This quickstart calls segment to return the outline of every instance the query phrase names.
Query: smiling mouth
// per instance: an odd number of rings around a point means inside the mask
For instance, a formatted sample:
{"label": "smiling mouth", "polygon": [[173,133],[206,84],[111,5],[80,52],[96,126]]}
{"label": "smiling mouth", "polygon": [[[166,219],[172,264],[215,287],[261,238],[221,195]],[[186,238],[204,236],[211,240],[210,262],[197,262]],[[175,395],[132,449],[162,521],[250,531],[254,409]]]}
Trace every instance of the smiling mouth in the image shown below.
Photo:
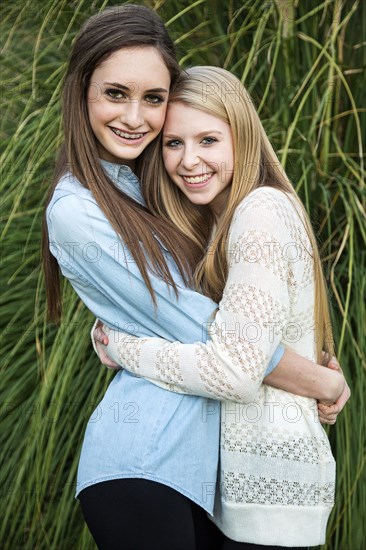
{"label": "smiling mouth", "polygon": [[181,176],[184,181],[189,184],[201,184],[206,182],[212,177],[213,173],[214,172],[210,172],[208,173],[207,173],[195,176],[191,176],[183,175]]}
{"label": "smiling mouth", "polygon": [[128,133],[124,131],[122,131],[112,127],[110,127],[113,132],[114,133],[118,136],[123,138],[133,140],[140,139],[147,133]]}

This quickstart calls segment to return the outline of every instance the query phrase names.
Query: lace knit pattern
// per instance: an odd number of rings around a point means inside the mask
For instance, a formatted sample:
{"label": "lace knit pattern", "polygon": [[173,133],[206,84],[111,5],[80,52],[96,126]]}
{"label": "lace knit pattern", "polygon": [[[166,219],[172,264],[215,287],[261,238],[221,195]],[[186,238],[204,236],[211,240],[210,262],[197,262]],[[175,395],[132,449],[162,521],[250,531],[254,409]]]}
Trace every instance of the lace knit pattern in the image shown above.
{"label": "lace knit pattern", "polygon": [[242,423],[238,426],[237,424],[226,425],[226,430],[222,433],[221,444],[223,451],[239,453],[289,461],[294,461],[302,463],[317,464],[322,461],[322,456],[328,452],[328,446],[323,439],[312,436],[305,432],[295,434],[264,426],[259,430],[257,425],[253,425]]}
{"label": "lace knit pattern", "polygon": [[139,339],[139,345],[134,345],[126,339],[118,340],[117,347],[117,363],[122,366],[129,364],[129,370],[134,373],[139,374],[140,357],[142,345],[147,339]]}
{"label": "lace knit pattern", "polygon": [[315,506],[319,504],[328,505],[333,503],[333,494],[334,486],[329,484],[325,484],[321,486],[317,483],[299,483],[298,481],[278,480],[274,479],[271,475],[266,476],[252,475],[230,471],[223,474],[223,484],[222,495],[224,499],[237,503],[256,504],[274,506],[278,505],[283,506]]}
{"label": "lace knit pattern", "polygon": [[[202,348],[198,348],[196,354],[196,361],[198,373],[208,393],[212,395],[216,392],[219,392],[221,396],[226,395],[226,399],[240,400],[240,396],[235,392],[234,388],[230,383],[224,369],[220,364],[213,354],[207,354]],[[225,346],[230,346],[229,341],[222,345]]]}

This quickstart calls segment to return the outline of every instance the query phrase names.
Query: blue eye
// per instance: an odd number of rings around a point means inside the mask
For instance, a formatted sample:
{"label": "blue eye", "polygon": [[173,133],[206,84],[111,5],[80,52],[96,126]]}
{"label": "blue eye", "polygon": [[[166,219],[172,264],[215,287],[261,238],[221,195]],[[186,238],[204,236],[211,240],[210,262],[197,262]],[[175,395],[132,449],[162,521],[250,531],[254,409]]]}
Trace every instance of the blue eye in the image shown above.
{"label": "blue eye", "polygon": [[213,137],[207,136],[202,139],[202,143],[205,145],[209,145],[218,141],[217,139]]}
{"label": "blue eye", "polygon": [[180,140],[176,139],[172,140],[167,141],[164,145],[167,147],[174,148],[180,147],[179,146],[183,143]]}

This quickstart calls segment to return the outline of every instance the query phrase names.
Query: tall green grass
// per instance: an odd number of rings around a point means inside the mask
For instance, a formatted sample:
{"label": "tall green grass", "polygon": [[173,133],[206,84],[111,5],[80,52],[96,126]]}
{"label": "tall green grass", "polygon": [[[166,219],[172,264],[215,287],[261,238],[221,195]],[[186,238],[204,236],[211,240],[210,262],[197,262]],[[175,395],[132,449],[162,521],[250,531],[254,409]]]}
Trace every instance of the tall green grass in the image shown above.
{"label": "tall green grass", "polygon": [[[98,0],[6,1],[1,8],[2,43],[1,102],[1,274],[1,352],[2,356],[1,385],[1,547],[8,549],[95,548],[73,496],[78,458],[85,425],[113,375],[100,366],[90,347],[88,332],[92,317],[64,281],[64,315],[60,328],[46,323],[44,285],[39,263],[41,216],[56,150],[60,142],[59,98],[60,82],[75,33],[86,18],[113,2]],[[334,316],[337,353],[352,390],[352,398],[329,435],[337,462],[337,497],[324,548],[335,550],[360,550],[366,546],[364,522],[366,514],[365,458],[365,385],[366,345],[365,329],[366,237],[364,163],[365,119],[365,9],[363,1],[329,0],[322,2],[275,0],[197,0],[193,3],[180,0],[156,0],[147,3],[163,17],[176,43],[182,65],[209,64],[227,67],[242,79],[253,96],[266,129],[307,208],[317,231],[328,277]]]}

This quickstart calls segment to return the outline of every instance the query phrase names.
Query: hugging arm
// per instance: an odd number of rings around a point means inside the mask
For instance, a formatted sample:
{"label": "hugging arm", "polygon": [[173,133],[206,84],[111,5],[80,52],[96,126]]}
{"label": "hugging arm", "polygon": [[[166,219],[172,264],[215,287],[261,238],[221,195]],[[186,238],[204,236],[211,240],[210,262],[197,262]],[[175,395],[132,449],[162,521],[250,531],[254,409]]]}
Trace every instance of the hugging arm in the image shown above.
{"label": "hugging arm", "polygon": [[[88,191],[70,178],[56,190],[47,211],[47,220],[51,252],[56,258],[64,276],[68,278],[77,293],[88,308],[108,326],[127,331],[132,331],[138,337],[157,336],[169,340],[179,339],[183,342],[192,342],[201,340],[204,336],[204,326],[217,307],[215,302],[189,288],[180,288],[178,301],[174,293],[162,279],[150,273],[152,285],[156,294],[157,306],[156,310],[140,272],[132,258],[127,247],[121,241]],[[73,192],[73,187],[77,187],[77,192]],[[64,223],[66,215],[69,223]]]}
{"label": "hugging arm", "polygon": [[[290,392],[331,403],[339,397],[343,390],[345,382],[341,373],[320,366],[287,349],[275,370],[264,379],[266,367],[281,340],[281,331],[276,328],[284,324],[289,315],[288,262],[281,254],[272,265],[265,256],[255,263],[247,261],[240,253],[246,243],[259,242],[253,239],[269,238],[258,227],[258,219],[266,221],[271,241],[277,242],[280,249],[288,242],[288,235],[275,216],[268,211],[254,215],[247,211],[236,223],[231,233],[229,248],[232,252],[227,282],[215,321],[211,327],[211,339],[205,343],[183,344],[177,341],[172,342],[159,338],[139,338],[107,330],[109,343],[106,349],[108,355],[117,363],[138,375],[159,383],[163,382],[172,390],[219,399],[246,402],[255,400],[262,381]],[[260,333],[260,338],[247,332],[250,328]]]}
{"label": "hugging arm", "polygon": [[[154,362],[147,357],[138,359],[138,367],[134,356],[139,353],[141,345],[145,344],[149,347],[153,340],[159,340],[168,346],[169,342],[165,340],[148,338],[141,340],[126,333],[112,330],[95,322],[91,334],[95,350],[103,364],[109,368],[117,370],[124,368],[168,390],[222,400],[226,399],[224,392],[220,386],[216,387],[211,393],[201,387],[199,372],[192,366],[187,368],[188,376],[184,380],[171,362],[155,355]],[[286,348],[277,366],[263,379],[263,383],[302,396],[317,399],[320,403],[318,412],[326,423],[334,423],[337,415],[343,408],[350,396],[350,390],[343,376],[337,360],[333,358],[327,363],[328,369],[301,356],[289,348]]]}

